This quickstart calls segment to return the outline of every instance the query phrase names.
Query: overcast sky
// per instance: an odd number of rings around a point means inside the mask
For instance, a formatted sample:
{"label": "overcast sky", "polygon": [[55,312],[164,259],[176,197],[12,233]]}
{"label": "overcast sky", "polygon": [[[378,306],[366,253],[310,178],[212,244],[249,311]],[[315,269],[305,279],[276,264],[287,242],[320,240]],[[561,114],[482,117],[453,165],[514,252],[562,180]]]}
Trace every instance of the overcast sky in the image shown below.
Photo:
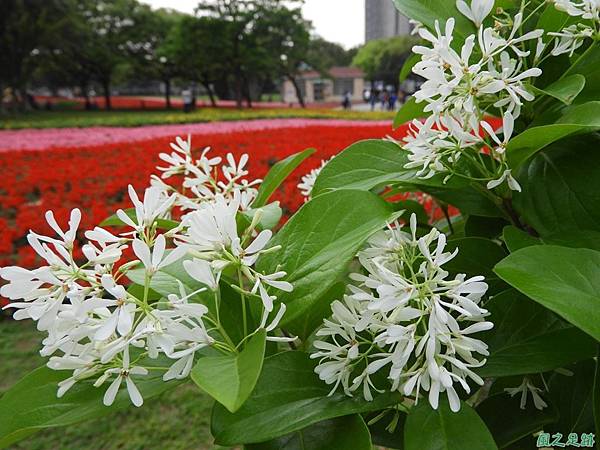
{"label": "overcast sky", "polygon": [[[347,48],[355,46],[364,42],[365,27],[364,10],[364,0],[306,0],[303,9],[304,17],[312,22],[316,33],[330,41],[336,42]],[[151,5],[156,8],[165,7],[171,8],[192,14],[199,0],[140,0]]]}

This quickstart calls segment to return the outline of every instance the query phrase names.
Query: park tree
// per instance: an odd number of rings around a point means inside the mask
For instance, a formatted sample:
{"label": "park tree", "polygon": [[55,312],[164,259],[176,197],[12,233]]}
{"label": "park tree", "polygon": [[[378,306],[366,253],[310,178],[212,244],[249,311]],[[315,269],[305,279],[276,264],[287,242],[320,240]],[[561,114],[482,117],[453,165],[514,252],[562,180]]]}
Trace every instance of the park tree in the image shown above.
{"label": "park tree", "polygon": [[231,23],[219,18],[210,16],[195,17],[191,16],[183,16],[172,30],[161,50],[173,60],[181,78],[200,83],[208,93],[212,107],[216,106],[216,97],[212,85],[224,77],[232,66],[232,47],[228,36],[231,31]]}
{"label": "park tree", "polygon": [[136,19],[137,24],[133,38],[127,47],[127,51],[131,55],[130,64],[131,72],[139,78],[151,80],[159,80],[164,83],[166,108],[171,108],[171,88],[172,80],[181,73],[177,59],[177,47],[173,41],[173,31],[186,16],[173,10],[162,9],[154,11],[144,8],[138,12]]}
{"label": "park tree", "polygon": [[352,64],[352,61],[358,50],[356,47],[348,50],[336,43],[328,41],[319,36],[315,36],[310,41],[306,58],[308,63],[316,70],[325,72],[332,67],[337,66],[348,66]]}
{"label": "park tree", "polygon": [[300,8],[289,8],[283,4],[269,8],[262,6],[257,11],[259,17],[256,22],[255,33],[257,41],[257,49],[261,49],[263,53],[259,59],[265,63],[265,70],[268,74],[289,80],[293,84],[300,106],[305,107],[304,99],[297,78],[302,66],[306,62],[310,44],[310,23],[303,19]]}
{"label": "park tree", "polygon": [[251,107],[250,82],[250,74],[257,74],[274,66],[272,61],[267,61],[263,58],[280,57],[271,53],[265,56],[264,50],[257,45],[257,38],[256,31],[258,27],[258,18],[266,19],[265,11],[276,11],[284,5],[302,4],[302,0],[206,0],[198,6],[197,11],[201,14],[225,21],[228,25],[221,36],[228,47],[228,59],[225,61],[233,79],[234,95],[238,107],[242,106],[244,96]]}
{"label": "park tree", "polygon": [[75,56],[86,69],[90,71],[102,87],[105,100],[105,109],[111,109],[111,86],[118,69],[129,62],[132,54],[141,46],[147,45],[148,39],[144,34],[138,32],[138,28],[151,19],[151,11],[149,5],[143,5],[134,0],[102,0],[98,1],[86,0],[77,2],[79,27],[81,26],[84,41],[79,41],[80,45],[75,48]]}
{"label": "park tree", "polygon": [[60,0],[44,2],[33,0],[2,0],[0,4],[1,11],[0,18],[0,93],[6,87],[10,87],[21,107],[25,109],[28,83],[38,63],[37,58],[48,45],[60,38],[62,32],[65,28],[70,2],[66,0]]}

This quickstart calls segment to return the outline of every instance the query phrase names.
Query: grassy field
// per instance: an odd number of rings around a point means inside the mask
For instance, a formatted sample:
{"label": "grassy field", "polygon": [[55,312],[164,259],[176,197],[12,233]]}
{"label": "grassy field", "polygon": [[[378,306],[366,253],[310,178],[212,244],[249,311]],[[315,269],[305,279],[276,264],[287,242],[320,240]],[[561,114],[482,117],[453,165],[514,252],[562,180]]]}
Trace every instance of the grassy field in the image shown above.
{"label": "grassy field", "polygon": [[[213,444],[209,432],[209,423],[212,401],[191,384],[187,383],[157,399],[149,401],[139,409],[133,407],[107,417],[66,428],[43,430],[10,449],[17,450],[195,450],[224,449]],[[0,320],[0,393],[7,389],[26,373],[45,363],[38,353],[40,345],[41,333],[37,332],[31,322],[15,322],[8,320]]]}
{"label": "grassy field", "polygon": [[248,109],[239,110],[228,108],[203,108],[190,113],[186,113],[176,110],[149,110],[137,111],[125,110],[103,111],[83,111],[79,110],[65,111],[38,111],[12,115],[0,115],[0,129],[49,128],[104,126],[123,126],[127,127],[145,125],[209,122],[260,119],[291,118],[305,118],[363,120],[393,120],[394,112],[378,112],[348,111],[325,109]]}

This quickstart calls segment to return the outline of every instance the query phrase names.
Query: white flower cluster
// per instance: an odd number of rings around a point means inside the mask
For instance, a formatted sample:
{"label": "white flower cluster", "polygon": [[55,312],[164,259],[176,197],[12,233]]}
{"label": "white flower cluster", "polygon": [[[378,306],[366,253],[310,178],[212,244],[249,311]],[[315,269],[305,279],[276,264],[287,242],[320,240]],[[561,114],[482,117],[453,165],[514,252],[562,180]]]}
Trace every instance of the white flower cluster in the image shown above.
{"label": "white flower cluster", "polygon": [[[249,173],[246,168],[249,158],[247,154],[242,155],[238,162],[230,152],[226,157],[226,163],[222,165],[222,157],[208,157],[210,148],[205,148],[198,159],[194,160],[192,153],[191,137],[188,135],[187,141],[177,136],[175,143],[171,143],[172,153],[162,153],[158,156],[167,163],[167,167],[157,167],[163,173],[160,177],[153,175],[151,179],[151,184],[161,188],[168,195],[175,193],[175,204],[185,210],[197,209],[201,204],[207,201],[212,201],[219,195],[231,201],[235,195],[239,196],[240,208],[247,210],[257,194],[257,186],[261,183],[260,179],[249,181],[245,178]],[[184,177],[181,192],[163,181],[175,175],[180,175]],[[220,177],[218,169],[221,164],[221,175]]]}
{"label": "white flower cluster", "polygon": [[[435,34],[425,29],[420,29],[419,34],[430,46],[414,46],[413,51],[422,57],[412,70],[426,80],[415,96],[416,102],[427,102],[424,111],[431,114],[424,123],[416,119],[411,124],[409,134],[402,143],[403,147],[410,152],[407,168],[418,168],[417,177],[428,178],[438,173],[455,174],[457,161],[461,158],[467,158],[481,172],[481,176],[475,179],[489,182],[488,188],[492,189],[507,179],[511,181],[508,186],[515,191],[521,189],[511,176],[504,154],[505,146],[511,136],[514,121],[519,115],[524,101],[532,101],[534,97],[525,84],[529,79],[537,77],[542,73],[538,67],[527,68],[530,51],[526,49],[530,40],[539,40],[533,60],[537,61],[545,47],[541,39],[544,30],[534,30],[524,34],[519,34],[523,24],[523,13],[517,13],[512,21],[498,22],[496,27],[486,27],[482,24],[492,10],[494,2],[490,0],[472,0],[470,7],[464,0],[457,0],[457,9],[478,26],[478,32],[466,38],[458,52],[453,47],[455,22],[453,18],[448,19],[443,30],[437,20],[435,24]],[[505,124],[502,140],[493,139],[500,146],[492,149],[491,155],[496,167],[491,171],[479,155],[481,148],[487,145],[479,132],[480,127],[491,128],[483,119],[489,108],[501,110]],[[467,152],[469,148],[475,149],[474,153]]]}
{"label": "white flower cluster", "polygon": [[[263,274],[252,267],[260,255],[279,247],[266,248],[273,234],[269,231],[255,232],[261,214],[255,214],[255,220],[239,237],[236,222],[246,189],[241,192],[230,185],[224,185],[221,192],[204,197],[176,228],[160,234],[157,219],[168,217],[179,196],[174,193],[167,195],[160,186],[149,187],[141,201],[130,185],[129,192],[135,212],[118,211],[117,215],[131,230],[117,235],[98,227],[84,233],[87,242],[81,248],[84,258],[78,261],[76,248],[81,212],[77,209],[72,210],[67,231],[61,228],[50,211],[46,215],[47,222],[56,233],[56,237],[43,236],[31,231],[28,236],[29,243],[46,265],[33,270],[14,266],[0,268],[0,277],[9,282],[0,288],[0,294],[13,301],[6,307],[16,309],[14,319],[34,319],[39,330],[47,332],[41,354],[50,358],[47,365],[52,369],[72,371],[72,375],[59,383],[58,396],[64,395],[74,384],[83,380],[93,380],[96,387],[112,379],[104,397],[104,404],[111,405],[114,401],[123,381],[133,404],[140,406],[144,400],[133,379],[148,375],[149,370],[164,371],[163,380],[181,379],[189,375],[197,352],[208,345],[224,353],[236,353],[238,349],[221,325],[218,312],[214,317],[196,294],[214,296],[217,312],[220,304],[219,281],[225,269],[238,273],[238,279],[228,281],[242,296],[245,311],[246,298],[262,301],[263,309],[262,321],[256,331],[246,330],[248,336],[263,328],[269,333],[276,328],[285,311],[283,303],[271,323],[266,325],[275,301],[272,289],[292,291],[292,284],[282,280],[286,272]],[[158,299],[150,297],[153,276],[183,258],[184,269],[203,286],[191,293],[179,282],[179,291]],[[222,170],[234,181],[242,171],[227,166]],[[126,262],[122,252],[130,245],[137,259]],[[174,159],[164,173],[176,173],[180,161]],[[129,289],[127,278],[138,280],[138,289]],[[288,340],[274,336],[268,340]],[[168,242],[174,242],[173,248],[167,249]]]}
{"label": "white flower cluster", "polygon": [[597,0],[581,0],[577,1],[567,0],[553,0],[556,8],[567,13],[568,14],[575,17],[581,17],[581,19],[594,21],[596,22],[600,22],[600,2]]}
{"label": "white flower cluster", "polygon": [[555,37],[554,47],[551,52],[554,57],[563,54],[568,53],[569,57],[573,56],[574,52],[583,45],[585,39],[594,37],[598,35],[598,27],[600,24],[600,2],[597,0],[583,0],[579,1],[561,0],[554,0],[555,7],[559,10],[565,12],[571,16],[576,17],[582,20],[578,23],[570,25],[558,32],[549,32],[548,34]]}
{"label": "white flower cluster", "polygon": [[485,364],[485,359],[478,359],[477,355],[488,356],[487,345],[470,335],[493,328],[493,324],[485,319],[490,314],[479,304],[488,287],[482,276],[467,279],[463,274],[452,277],[441,267],[458,253],[445,251],[446,237],[435,229],[421,237],[417,237],[417,222],[414,213],[410,220],[410,232],[404,232],[397,223],[373,236],[358,257],[364,273],[350,275],[357,284],[348,286],[349,292],[342,301],[332,303],[332,316],[316,334],[322,339],[314,342],[315,349],[311,357],[320,360],[315,371],[324,382],[333,385],[332,393],[340,387],[348,395],[362,387],[362,394],[366,400],[372,400],[372,390],[379,392],[398,391],[418,401],[421,390],[428,391],[430,405],[437,409],[440,393],[446,392],[452,411],[459,411],[460,403],[454,384],[459,383],[467,393],[471,390],[468,379],[482,386],[483,380],[472,370]]}

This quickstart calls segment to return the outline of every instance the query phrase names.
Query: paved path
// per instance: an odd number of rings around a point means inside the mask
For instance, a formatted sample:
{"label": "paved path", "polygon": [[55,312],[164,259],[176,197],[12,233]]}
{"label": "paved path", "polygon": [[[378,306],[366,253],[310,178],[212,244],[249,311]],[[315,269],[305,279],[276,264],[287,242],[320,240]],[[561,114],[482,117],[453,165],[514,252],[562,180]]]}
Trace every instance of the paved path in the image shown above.
{"label": "paved path", "polygon": [[56,147],[72,147],[102,145],[110,143],[142,141],[165,137],[186,136],[187,134],[202,135],[285,128],[300,128],[317,126],[321,127],[352,126],[358,127],[381,126],[389,125],[391,130],[391,121],[356,121],[329,119],[261,119],[260,120],[234,121],[207,123],[158,125],[135,127],[104,127],[70,128],[33,129],[13,130],[0,130],[0,152],[19,150],[44,150]]}

